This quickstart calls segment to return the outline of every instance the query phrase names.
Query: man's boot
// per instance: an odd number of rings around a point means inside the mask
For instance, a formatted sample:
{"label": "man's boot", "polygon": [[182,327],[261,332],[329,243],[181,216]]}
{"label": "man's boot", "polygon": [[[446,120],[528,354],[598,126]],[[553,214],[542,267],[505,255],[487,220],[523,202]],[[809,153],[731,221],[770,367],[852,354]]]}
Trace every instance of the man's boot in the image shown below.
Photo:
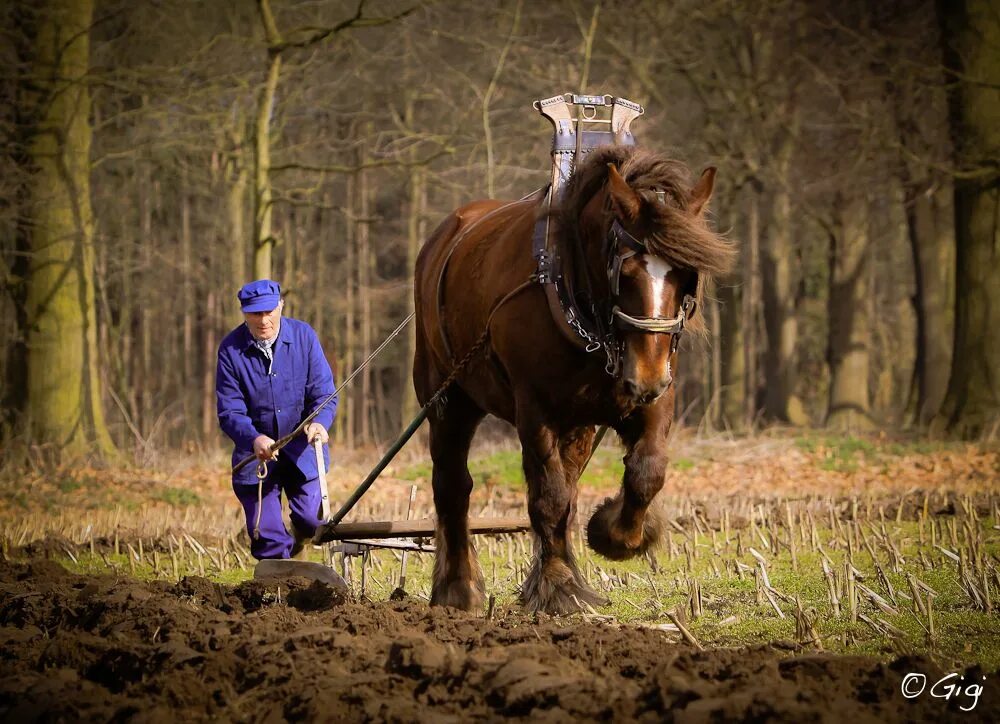
{"label": "man's boot", "polygon": [[306,533],[302,531],[293,523],[292,526],[292,533],[294,541],[290,554],[290,558],[300,560],[307,560],[313,535],[312,533]]}

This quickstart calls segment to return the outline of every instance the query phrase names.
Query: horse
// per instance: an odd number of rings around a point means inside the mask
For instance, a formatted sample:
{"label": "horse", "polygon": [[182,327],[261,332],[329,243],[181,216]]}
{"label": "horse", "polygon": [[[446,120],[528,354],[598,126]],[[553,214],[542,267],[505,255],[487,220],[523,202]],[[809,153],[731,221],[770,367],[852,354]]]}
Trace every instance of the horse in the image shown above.
{"label": "horse", "polygon": [[615,561],[643,554],[660,538],[662,522],[649,506],[666,481],[667,437],[673,417],[677,344],[682,330],[700,326],[695,310],[708,280],[729,270],[734,256],[733,243],[711,230],[704,217],[717,171],[708,167],[693,185],[687,166],[657,153],[628,146],[609,146],[592,150],[577,167],[550,212],[554,237],[579,288],[588,288],[594,308],[608,321],[610,343],[581,345],[569,338],[540,281],[531,243],[540,207],[537,197],[514,202],[479,200],[453,211],[427,238],[416,260],[414,290],[416,333],[413,379],[419,403],[426,404],[450,377],[454,380],[429,413],[433,496],[436,512],[436,549],[431,604],[471,610],[481,607],[485,585],[467,525],[472,482],[467,463],[471,441],[487,412],[514,425],[521,445],[531,527],[535,536],[533,560],[519,595],[526,610],[565,613],[608,602],[588,586],[575,563],[570,538],[576,514],[578,480],[591,455],[597,426],[608,425],[623,441],[625,470],[619,493],[598,506],[587,524],[587,543],[592,550]]}

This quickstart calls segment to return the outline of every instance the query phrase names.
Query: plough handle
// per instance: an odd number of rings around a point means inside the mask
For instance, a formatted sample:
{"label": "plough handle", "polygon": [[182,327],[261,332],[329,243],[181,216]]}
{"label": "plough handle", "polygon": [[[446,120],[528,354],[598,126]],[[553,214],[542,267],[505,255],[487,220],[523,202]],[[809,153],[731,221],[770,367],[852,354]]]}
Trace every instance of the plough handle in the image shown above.
{"label": "plough handle", "polygon": [[425,405],[406,429],[395,441],[375,467],[341,507],[329,520],[317,530],[314,540],[318,540],[325,529],[335,527],[351,510],[374,483],[378,477],[421,425],[429,413],[431,405]]}
{"label": "plough handle", "polygon": [[325,521],[329,519],[330,515],[330,505],[325,463],[323,453],[323,443],[317,436],[313,441],[313,445],[316,457],[317,468],[321,495],[321,500],[319,512],[319,517],[321,521]]}

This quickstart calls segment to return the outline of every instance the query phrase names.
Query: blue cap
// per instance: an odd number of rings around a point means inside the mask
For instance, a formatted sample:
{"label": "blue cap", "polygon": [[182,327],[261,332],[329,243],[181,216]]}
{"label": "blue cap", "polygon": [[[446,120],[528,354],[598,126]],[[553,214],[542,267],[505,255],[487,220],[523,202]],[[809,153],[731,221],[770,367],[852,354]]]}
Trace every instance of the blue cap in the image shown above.
{"label": "blue cap", "polygon": [[269,312],[275,309],[280,301],[280,286],[277,282],[266,279],[251,282],[243,286],[239,291],[237,296],[241,304],[242,313],[263,312]]}

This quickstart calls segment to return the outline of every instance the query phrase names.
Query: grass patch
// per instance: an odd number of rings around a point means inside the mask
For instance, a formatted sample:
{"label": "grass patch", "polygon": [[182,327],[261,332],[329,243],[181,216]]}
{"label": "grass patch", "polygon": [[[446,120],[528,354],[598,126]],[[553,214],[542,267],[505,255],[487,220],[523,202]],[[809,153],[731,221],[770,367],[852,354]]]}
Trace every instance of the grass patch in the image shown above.
{"label": "grass patch", "polygon": [[862,463],[885,465],[895,458],[916,455],[923,456],[932,455],[947,450],[960,448],[964,444],[950,441],[921,439],[905,440],[891,440],[874,437],[847,435],[838,435],[817,433],[798,437],[794,439],[795,447],[817,459],[816,463],[819,468],[826,471],[849,473],[856,472]]}
{"label": "grass patch", "polygon": [[[743,501],[708,491],[693,495],[689,510],[704,509],[699,519],[679,508],[668,537],[650,559],[610,562],[584,549],[576,535],[573,545],[582,575],[611,602],[597,611],[625,625],[643,626],[668,624],[668,612],[686,611],[688,629],[707,647],[770,644],[808,654],[818,643],[800,640],[795,620],[796,598],[811,619],[824,651],[889,658],[905,653],[931,656],[944,670],[979,662],[987,671],[1000,670],[1000,572],[1000,537],[993,516],[998,509],[995,486],[973,488],[975,518],[952,492],[930,490],[929,516],[920,524],[912,517],[921,514],[922,505],[901,505],[900,522],[880,512],[900,500],[898,491],[889,498],[842,498],[832,501],[796,493],[788,501],[797,521],[788,531],[784,501],[768,498],[757,505],[753,530]],[[187,544],[175,562],[167,551],[179,545],[161,535],[155,562],[148,543],[142,561],[111,555],[90,554],[86,542],[74,548],[75,564],[56,550],[53,554],[75,571],[172,580],[188,575],[203,575],[232,586],[251,577],[253,563],[242,546],[235,556],[231,543],[198,559]],[[886,441],[875,438],[816,434],[802,437],[794,443],[816,466],[838,471],[888,463],[902,455],[932,454],[955,443]],[[495,596],[499,614],[514,605],[533,551],[530,537],[483,537],[475,539],[488,593]],[[858,612],[867,618],[852,619],[846,599],[837,611],[830,600],[822,565],[825,557],[842,578],[849,554],[865,585],[892,605],[887,612],[865,595],[858,600]],[[476,483],[524,495],[520,450],[492,452],[469,462]],[[609,441],[597,450],[580,484],[600,490],[616,490],[624,473],[621,448]],[[397,584],[400,564],[396,553],[375,551],[366,570],[367,599],[385,601]],[[429,599],[433,554],[410,555],[406,591],[415,596]],[[914,608],[907,576],[912,575],[932,589],[935,637],[927,636],[928,617]],[[976,605],[962,581],[958,564],[940,548],[963,556],[964,564],[976,573],[976,586],[989,592],[992,611]],[[764,556],[782,618],[759,590],[750,545]],[[200,497],[187,488],[151,487],[157,500],[177,506],[199,505]],[[693,446],[671,463],[673,470],[686,471],[710,466],[703,448]],[[423,462],[405,466],[396,477],[429,480],[431,464]],[[693,580],[701,587],[702,614],[694,616],[690,597]],[[721,532],[721,507],[732,506],[728,537]],[[355,591],[360,593],[361,561],[350,559]],[[795,565],[788,544],[792,537],[796,542]],[[311,560],[323,561],[322,551],[312,550]]]}
{"label": "grass patch", "polygon": [[682,471],[688,471],[695,468],[697,464],[694,460],[682,457],[672,461],[671,464],[675,469]]}
{"label": "grass patch", "polygon": [[[525,481],[522,468],[520,451],[510,450],[496,452],[486,456],[470,459],[469,464],[470,473],[477,484],[481,483],[492,486],[516,489],[524,489]],[[420,462],[403,467],[397,474],[400,479],[414,481],[431,479],[432,467],[431,462]]]}
{"label": "grass patch", "polygon": [[[469,469],[475,483],[515,490],[524,490],[525,486],[520,450],[506,450],[469,460]],[[580,486],[600,488],[614,487],[620,484],[624,473],[623,452],[618,446],[606,443],[596,450],[579,482]],[[430,462],[421,462],[405,466],[397,475],[400,479],[414,481],[431,479],[432,469]],[[682,471],[692,470],[699,465],[697,461],[685,456],[670,461],[670,467]]]}
{"label": "grass patch", "polygon": [[70,493],[83,487],[83,483],[79,480],[70,478],[63,478],[58,484],[59,491],[65,493]]}
{"label": "grass patch", "polygon": [[198,494],[186,488],[170,487],[158,489],[153,496],[154,500],[162,502],[174,507],[180,507],[195,506],[201,504],[202,500]]}

